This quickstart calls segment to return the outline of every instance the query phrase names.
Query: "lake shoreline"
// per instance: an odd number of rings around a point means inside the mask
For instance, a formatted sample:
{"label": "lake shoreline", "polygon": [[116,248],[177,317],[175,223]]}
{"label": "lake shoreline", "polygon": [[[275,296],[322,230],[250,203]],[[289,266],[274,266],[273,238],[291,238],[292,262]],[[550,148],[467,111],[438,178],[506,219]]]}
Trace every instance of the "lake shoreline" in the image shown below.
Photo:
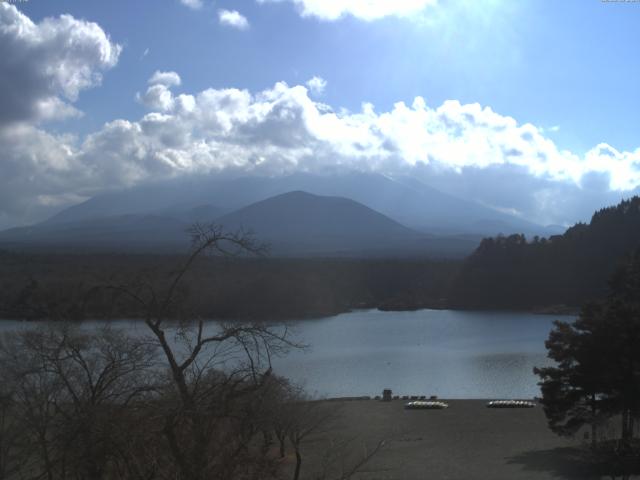
{"label": "lake shoreline", "polygon": [[[416,305],[408,304],[402,305],[394,304],[392,308],[387,304],[379,306],[360,305],[342,309],[334,309],[293,316],[251,316],[231,318],[214,318],[206,320],[228,322],[287,322],[299,320],[310,320],[321,319],[355,312],[372,310],[382,312],[416,312],[424,310],[443,311],[478,312],[489,313],[493,312],[502,313],[545,315],[577,316],[581,308],[562,305],[553,305],[545,307],[539,307],[528,309],[512,309],[495,307],[491,308],[472,308],[435,302]],[[44,317],[18,318],[0,313],[0,322],[4,321],[37,322],[50,320]],[[112,321],[123,320],[119,317],[90,318],[82,319],[69,319],[70,322],[97,321]],[[144,317],[132,316],[127,316],[126,320],[144,321]],[[177,320],[169,317],[168,320]]]}

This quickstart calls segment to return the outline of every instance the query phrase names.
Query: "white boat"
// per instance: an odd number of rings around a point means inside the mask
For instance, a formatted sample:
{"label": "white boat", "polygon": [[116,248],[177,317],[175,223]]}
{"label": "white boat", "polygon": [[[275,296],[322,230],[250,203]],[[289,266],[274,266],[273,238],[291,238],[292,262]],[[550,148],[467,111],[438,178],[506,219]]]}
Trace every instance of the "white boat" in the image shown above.
{"label": "white boat", "polygon": [[405,404],[404,409],[444,409],[448,408],[448,404],[440,401],[412,401]]}
{"label": "white boat", "polygon": [[487,408],[533,408],[537,405],[534,402],[521,400],[494,400],[496,401],[491,401],[487,403]]}

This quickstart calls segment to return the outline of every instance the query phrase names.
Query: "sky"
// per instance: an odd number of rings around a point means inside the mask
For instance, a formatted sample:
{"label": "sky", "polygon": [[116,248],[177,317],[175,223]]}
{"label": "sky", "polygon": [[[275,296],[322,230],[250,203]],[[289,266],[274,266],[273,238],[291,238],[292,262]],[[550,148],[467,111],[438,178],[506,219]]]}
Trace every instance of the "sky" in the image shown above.
{"label": "sky", "polygon": [[190,175],[244,174],[281,175],[302,171],[322,173],[351,170],[413,175],[441,190],[543,224],[569,225],[588,218],[593,210],[633,195],[640,184],[640,53],[640,3],[598,0],[257,0],[44,0],[0,1],[0,228],[30,224],[104,191]]}

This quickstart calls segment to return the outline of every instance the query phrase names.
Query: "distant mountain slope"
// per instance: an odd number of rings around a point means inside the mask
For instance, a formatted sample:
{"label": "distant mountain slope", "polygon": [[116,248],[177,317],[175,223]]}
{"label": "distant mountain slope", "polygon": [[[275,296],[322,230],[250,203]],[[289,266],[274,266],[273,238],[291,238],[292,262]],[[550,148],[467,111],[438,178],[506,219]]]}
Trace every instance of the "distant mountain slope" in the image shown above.
{"label": "distant mountain slope", "polygon": [[261,201],[220,218],[216,221],[229,230],[236,230],[242,228],[253,230],[258,238],[268,241],[277,252],[304,252],[308,253],[370,251],[378,249],[398,250],[403,247],[418,247],[418,240],[427,236],[412,230],[361,204],[347,198],[319,196],[300,191],[296,191],[277,196]]}
{"label": "distant mountain slope", "polygon": [[184,215],[188,216],[188,212],[206,208],[215,212],[216,216],[231,211],[239,206],[222,208],[215,203],[208,200],[211,196],[206,192],[211,186],[199,179],[178,180],[129,188],[99,195],[79,204],[67,208],[42,223],[63,223],[126,215],[154,215],[178,217]]}
{"label": "distant mountain slope", "polygon": [[484,239],[473,254],[466,260],[452,291],[452,300],[458,306],[492,308],[532,308],[561,304],[578,306],[591,299],[600,297],[607,292],[607,281],[618,265],[635,249],[640,248],[640,197],[634,197],[615,206],[602,209],[594,214],[589,224],[578,224],[567,230],[565,234],[529,242],[520,235]]}
{"label": "distant mountain slope", "polygon": [[0,247],[19,249],[90,252],[101,251],[156,252],[184,252],[189,244],[187,229],[195,221],[214,221],[230,231],[241,229],[253,231],[257,240],[270,244],[270,254],[277,256],[342,256],[437,257],[458,258],[469,254],[480,240],[474,237],[445,238],[426,235],[410,229],[372,209],[347,198],[318,196],[296,190],[260,201],[223,216],[216,217],[219,210],[208,205],[187,209],[165,209],[163,215],[131,214],[81,220],[52,221],[31,227],[11,229],[0,233]]}
{"label": "distant mountain slope", "polygon": [[346,197],[367,206],[411,228],[434,234],[470,234],[493,235],[500,233],[550,234],[546,228],[484,206],[448,195],[410,177],[389,177],[378,174],[354,172],[337,175],[296,174],[280,177],[251,177],[231,178],[203,177],[174,180],[100,195],[63,211],[50,219],[47,223],[57,223],[128,214],[161,214],[168,210],[192,208],[201,205],[213,205],[222,213],[228,213],[256,202],[284,193],[299,190],[318,195]]}
{"label": "distant mountain slope", "polygon": [[[354,174],[325,182],[325,194],[337,194],[349,197],[381,212],[412,228],[434,234],[472,234],[493,235],[501,233],[547,234],[545,228],[517,217],[500,212],[471,201],[464,200],[442,192],[410,176],[389,177],[375,174]],[[338,193],[342,190],[350,190],[350,195]]]}
{"label": "distant mountain slope", "polygon": [[0,232],[0,246],[7,248],[32,249],[70,252],[120,251],[137,252],[167,252],[184,251],[188,246],[187,224],[170,217],[147,215],[121,215],[96,219],[73,221],[58,224],[54,223],[45,223],[30,227],[16,228]]}
{"label": "distant mountain slope", "polygon": [[205,223],[209,223],[214,221],[225,213],[226,213],[226,210],[207,204],[203,205],[199,205],[194,207],[182,205],[177,205],[157,212],[156,215],[169,217],[184,223],[191,224],[196,222]]}

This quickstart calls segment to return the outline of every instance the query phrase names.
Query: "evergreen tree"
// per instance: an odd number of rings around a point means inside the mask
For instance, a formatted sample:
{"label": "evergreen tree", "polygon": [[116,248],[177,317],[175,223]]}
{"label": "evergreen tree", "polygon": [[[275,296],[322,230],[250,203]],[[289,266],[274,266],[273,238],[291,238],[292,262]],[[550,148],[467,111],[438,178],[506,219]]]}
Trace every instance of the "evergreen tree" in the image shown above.
{"label": "evergreen tree", "polygon": [[573,307],[581,305],[590,299],[601,299],[607,296],[607,281],[621,261],[640,244],[640,197],[636,196],[615,206],[599,210],[593,216],[589,224],[578,223],[561,235],[552,236],[548,239],[528,240],[522,235],[500,236],[482,241],[474,253],[464,261],[459,274],[453,283],[450,295],[451,306],[469,308],[533,309],[563,305]]}
{"label": "evergreen tree", "polygon": [[640,250],[612,277],[610,294],[603,302],[586,304],[576,322],[556,322],[547,342],[548,356],[556,362],[556,366],[533,369],[541,377],[542,403],[551,429],[561,435],[572,435],[587,424],[592,427],[592,440],[595,445],[597,425],[616,416],[620,419],[620,438],[625,445],[630,445],[634,437],[634,426],[640,412]]}

